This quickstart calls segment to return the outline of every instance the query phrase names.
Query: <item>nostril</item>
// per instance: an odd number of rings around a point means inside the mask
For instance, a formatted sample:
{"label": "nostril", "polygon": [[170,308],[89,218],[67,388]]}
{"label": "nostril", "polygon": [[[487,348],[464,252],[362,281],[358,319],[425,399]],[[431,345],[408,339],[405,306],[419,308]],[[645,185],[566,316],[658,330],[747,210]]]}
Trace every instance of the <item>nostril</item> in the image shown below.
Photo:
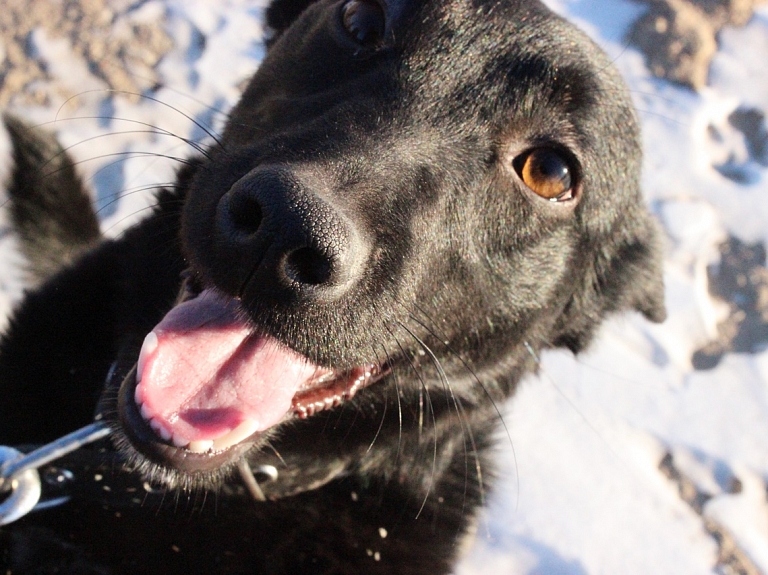
{"label": "nostril", "polygon": [[287,276],[295,282],[307,285],[322,285],[330,282],[333,274],[333,264],[329,257],[311,247],[304,247],[293,251],[287,256],[284,269]]}
{"label": "nostril", "polygon": [[239,231],[246,234],[253,234],[257,232],[261,225],[263,217],[262,209],[257,198],[252,194],[242,191],[230,194],[228,209],[231,221],[235,228]]}

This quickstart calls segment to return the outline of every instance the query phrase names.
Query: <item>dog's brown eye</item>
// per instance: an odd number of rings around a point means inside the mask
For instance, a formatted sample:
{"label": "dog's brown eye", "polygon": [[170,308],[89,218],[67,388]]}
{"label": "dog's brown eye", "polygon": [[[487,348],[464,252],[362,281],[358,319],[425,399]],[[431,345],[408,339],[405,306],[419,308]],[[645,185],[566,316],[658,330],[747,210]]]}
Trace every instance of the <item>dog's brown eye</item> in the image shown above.
{"label": "dog's brown eye", "polygon": [[373,0],[350,0],[342,7],[342,23],[348,34],[358,43],[367,47],[375,47],[382,42],[385,32],[385,14],[380,4]]}
{"label": "dog's brown eye", "polygon": [[525,184],[534,192],[543,198],[556,202],[574,199],[574,175],[568,162],[560,152],[551,148],[537,148],[514,159],[513,164],[516,171]]}

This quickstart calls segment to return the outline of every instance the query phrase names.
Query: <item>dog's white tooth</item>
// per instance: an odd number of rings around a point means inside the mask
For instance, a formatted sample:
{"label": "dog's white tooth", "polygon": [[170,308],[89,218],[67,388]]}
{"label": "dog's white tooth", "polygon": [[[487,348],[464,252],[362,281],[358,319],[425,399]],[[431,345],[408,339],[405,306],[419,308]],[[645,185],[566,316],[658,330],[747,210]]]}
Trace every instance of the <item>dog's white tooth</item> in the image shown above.
{"label": "dog's white tooth", "polygon": [[142,404],[140,408],[141,415],[148,423],[153,418],[154,414],[154,413],[146,404]]}
{"label": "dog's white tooth", "polygon": [[189,445],[189,441],[182,437],[178,436],[174,434],[171,439],[172,443],[177,447],[185,447]]}
{"label": "dog's white tooth", "polygon": [[251,419],[247,419],[240,424],[234,429],[225,435],[213,441],[213,450],[221,450],[232,446],[242,441],[257,431],[258,427],[258,422]]}
{"label": "dog's white tooth", "polygon": [[151,419],[149,422],[150,426],[156,433],[159,436],[165,441],[169,441],[173,435],[156,419]]}
{"label": "dog's white tooth", "polygon": [[155,351],[158,346],[158,338],[156,332],[150,332],[145,338],[141,348],[137,365],[137,369],[136,378],[137,382],[141,382],[146,362],[147,356]]}
{"label": "dog's white tooth", "polygon": [[209,451],[213,447],[214,443],[212,440],[199,440],[195,441],[191,441],[186,448],[189,451],[197,453],[204,453]]}
{"label": "dog's white tooth", "polygon": [[165,441],[169,441],[171,439],[172,435],[170,431],[156,419],[152,419],[149,423],[151,428]]}
{"label": "dog's white tooth", "polygon": [[135,389],[134,396],[135,404],[140,407],[143,405],[143,395],[140,384],[138,385],[137,385]]}

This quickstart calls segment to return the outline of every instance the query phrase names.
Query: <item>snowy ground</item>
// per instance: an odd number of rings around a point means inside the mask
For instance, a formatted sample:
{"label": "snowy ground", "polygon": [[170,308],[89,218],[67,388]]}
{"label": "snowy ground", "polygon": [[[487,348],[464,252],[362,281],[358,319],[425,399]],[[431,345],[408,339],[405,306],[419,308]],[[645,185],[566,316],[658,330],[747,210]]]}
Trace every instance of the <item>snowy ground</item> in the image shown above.
{"label": "snowy ground", "polygon": [[[669,319],[660,327],[631,316],[609,322],[591,352],[575,359],[561,352],[545,355],[541,375],[525,382],[505,413],[507,432],[499,435],[500,480],[478,531],[477,541],[457,573],[588,574],[655,574],[768,573],[768,338],[751,337],[749,352],[729,353],[711,370],[694,370],[694,353],[719,335],[717,325],[740,305],[746,314],[768,309],[768,301],[746,307],[735,295],[731,307],[709,295],[707,267],[720,262],[719,244],[731,237],[747,244],[768,243],[768,138],[765,121],[756,120],[757,141],[728,118],[738,107],[768,115],[768,7],[759,8],[746,27],[724,29],[707,86],[697,93],[651,77],[639,52],[626,46],[623,36],[644,8],[626,0],[550,0],[550,5],[585,30],[607,50],[628,81],[643,123],[646,144],[645,193],[667,232],[666,277]],[[260,1],[166,0],[134,3],[140,7],[117,15],[121,27],[166,20],[166,32],[176,41],[153,70],[160,87],[150,101],[107,93],[109,75],[94,76],[69,43],[41,30],[30,37],[34,53],[46,63],[47,76],[37,87],[46,97],[14,103],[12,108],[37,122],[52,122],[95,187],[105,230],[114,236],[141,215],[152,199],[147,187],[170,180],[173,165],[146,153],[182,156],[192,152],[175,137],[146,133],[139,121],[159,126],[169,133],[199,139],[204,132],[189,119],[217,128],[223,111],[237,99],[238,87],[263,57]],[[21,286],[11,239],[0,226],[0,314],[19,296]],[[738,285],[766,298],[764,260],[735,278]],[[114,161],[125,152],[137,155],[124,163]],[[765,327],[766,318],[748,317],[754,325]],[[127,119],[107,121],[91,117],[106,115]],[[132,77],[141,81],[143,71],[137,67]],[[56,86],[56,92],[46,92],[46,82]]]}

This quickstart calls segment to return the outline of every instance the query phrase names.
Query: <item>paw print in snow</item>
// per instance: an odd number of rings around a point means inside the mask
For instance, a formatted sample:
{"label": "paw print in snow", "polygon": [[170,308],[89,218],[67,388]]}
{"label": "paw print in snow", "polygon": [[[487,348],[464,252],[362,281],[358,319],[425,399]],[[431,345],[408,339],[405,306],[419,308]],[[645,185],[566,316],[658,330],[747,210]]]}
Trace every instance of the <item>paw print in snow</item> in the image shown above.
{"label": "paw print in snow", "polygon": [[722,175],[737,183],[748,185],[758,183],[765,175],[765,171],[768,166],[768,127],[765,114],[760,109],[740,107],[729,115],[726,125],[721,127],[710,125],[709,132],[716,149],[720,151],[720,157],[713,165]]}

